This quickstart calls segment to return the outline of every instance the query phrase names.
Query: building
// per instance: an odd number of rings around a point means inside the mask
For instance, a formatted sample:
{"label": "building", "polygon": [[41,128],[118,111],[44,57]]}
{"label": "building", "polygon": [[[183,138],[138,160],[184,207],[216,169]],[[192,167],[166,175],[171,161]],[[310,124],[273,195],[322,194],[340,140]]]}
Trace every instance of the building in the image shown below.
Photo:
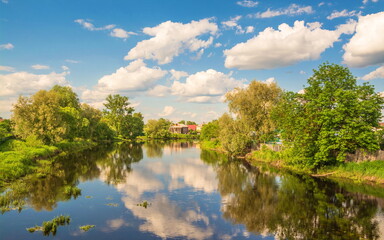
{"label": "building", "polygon": [[187,134],[188,134],[188,125],[178,124],[174,124],[176,125],[172,125],[169,129],[170,132],[172,133]]}

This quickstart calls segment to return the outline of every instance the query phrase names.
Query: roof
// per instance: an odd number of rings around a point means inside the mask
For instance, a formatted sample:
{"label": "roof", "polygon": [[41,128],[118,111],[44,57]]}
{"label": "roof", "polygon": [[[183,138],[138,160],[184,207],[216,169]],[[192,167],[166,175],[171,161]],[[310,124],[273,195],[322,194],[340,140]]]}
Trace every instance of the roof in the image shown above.
{"label": "roof", "polygon": [[196,131],[197,127],[197,125],[188,125],[188,129],[191,130]]}

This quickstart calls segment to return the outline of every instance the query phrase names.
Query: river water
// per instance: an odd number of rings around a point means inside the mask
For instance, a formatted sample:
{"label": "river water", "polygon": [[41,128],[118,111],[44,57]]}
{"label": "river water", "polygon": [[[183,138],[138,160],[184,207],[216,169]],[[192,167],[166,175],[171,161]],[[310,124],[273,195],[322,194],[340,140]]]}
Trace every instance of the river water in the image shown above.
{"label": "river water", "polygon": [[[14,183],[1,194],[3,206],[6,199],[15,205],[3,210],[0,220],[0,240],[55,239],[146,239],[224,239],[384,239],[384,190],[379,187],[319,179],[277,171],[266,166],[252,167],[241,161],[228,161],[226,157],[213,152],[200,150],[196,144],[184,142],[154,142],[142,144],[125,143],[107,146],[100,146],[91,150],[58,158],[53,166],[46,164],[36,175]],[[71,219],[70,225],[59,226],[55,235],[44,236],[41,231],[31,233],[25,230],[60,215],[68,215]],[[86,233],[78,228],[84,225],[96,225]],[[69,191],[76,188],[81,189],[81,194]]]}

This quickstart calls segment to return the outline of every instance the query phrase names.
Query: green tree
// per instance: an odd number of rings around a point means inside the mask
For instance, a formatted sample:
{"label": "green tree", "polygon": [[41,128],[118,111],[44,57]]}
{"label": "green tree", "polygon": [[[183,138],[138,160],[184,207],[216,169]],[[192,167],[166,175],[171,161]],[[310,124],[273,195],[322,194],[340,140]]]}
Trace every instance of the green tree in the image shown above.
{"label": "green tree", "polygon": [[357,85],[356,79],[350,72],[348,68],[338,65],[325,63],[321,65],[318,70],[314,70],[313,76],[308,79],[309,86],[304,89],[304,94],[290,93],[286,93],[284,98],[277,110],[276,119],[279,126],[282,131],[282,135],[287,145],[293,147],[297,156],[296,163],[305,165],[311,168],[317,168],[322,166],[344,161],[347,153],[353,153],[358,149],[363,149],[369,151],[374,151],[379,149],[379,145],[378,138],[374,130],[378,125],[381,116],[381,112],[383,101],[379,94],[375,93],[373,86],[366,83],[360,86]]}
{"label": "green tree", "polygon": [[2,119],[0,116],[0,142],[5,138],[11,136],[12,136],[12,130],[11,121],[7,119]]}
{"label": "green tree", "polygon": [[206,124],[204,124],[201,130],[200,139],[203,140],[208,140],[216,139],[219,135],[219,125],[218,120],[214,120]]}
{"label": "green tree", "polygon": [[122,126],[122,135],[125,137],[133,139],[139,136],[142,136],[143,134],[143,130],[144,126],[143,117],[141,113],[135,113],[132,115],[126,115],[124,118]]}
{"label": "green tree", "polygon": [[275,134],[276,127],[271,117],[272,111],[281,98],[282,90],[278,87],[276,83],[267,83],[256,81],[252,81],[247,88],[236,88],[234,91],[230,92],[226,95],[226,99],[230,112],[234,113],[242,123],[241,125],[245,126],[252,134],[252,140],[258,143],[270,140]]}
{"label": "green tree", "polygon": [[169,127],[171,126],[172,122],[166,119],[162,118],[161,118],[157,120],[153,119],[148,120],[148,121],[144,128],[144,132],[147,137],[152,138],[169,138],[171,137],[171,133],[169,131]]}
{"label": "green tree", "polygon": [[134,110],[134,108],[129,106],[131,104],[128,102],[129,98],[125,96],[121,96],[118,94],[114,95],[109,95],[106,99],[107,102],[103,105],[107,108],[104,111],[105,118],[106,118],[108,123],[112,128],[119,136],[122,135],[122,127],[123,123],[126,119],[125,120],[126,116],[131,115]]}
{"label": "green tree", "polygon": [[187,120],[186,125],[197,125],[197,123],[193,121],[188,121]]}

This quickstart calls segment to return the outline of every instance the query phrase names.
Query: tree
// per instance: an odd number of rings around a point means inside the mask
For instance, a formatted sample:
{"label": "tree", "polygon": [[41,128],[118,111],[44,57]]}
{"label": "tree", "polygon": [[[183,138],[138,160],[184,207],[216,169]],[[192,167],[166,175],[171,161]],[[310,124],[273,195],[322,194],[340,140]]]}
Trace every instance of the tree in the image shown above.
{"label": "tree", "polygon": [[253,141],[258,143],[267,141],[273,137],[276,128],[271,116],[272,110],[279,101],[281,97],[282,91],[277,85],[276,83],[267,83],[256,81],[252,81],[247,88],[237,88],[233,91],[226,94],[226,102],[228,102],[229,110],[237,116],[237,119],[241,120],[242,125],[246,126],[253,136]]}
{"label": "tree", "polygon": [[197,123],[193,121],[188,121],[187,120],[186,125],[197,125]]}
{"label": "tree", "polygon": [[279,126],[282,131],[282,135],[287,145],[293,147],[294,151],[297,156],[297,163],[313,168],[317,168],[322,166],[344,161],[347,153],[353,153],[358,149],[363,149],[369,151],[374,151],[379,149],[379,142],[374,130],[378,125],[381,115],[382,106],[384,102],[382,97],[374,91],[373,86],[366,83],[360,86],[357,85],[355,77],[350,73],[349,69],[338,65],[325,63],[321,65],[318,70],[314,70],[313,76],[308,79],[309,86],[304,89],[304,94],[292,93],[286,93],[284,99],[280,104],[276,111],[278,116],[276,119]]}
{"label": "tree", "polygon": [[126,116],[131,115],[134,110],[134,108],[129,106],[131,104],[128,102],[129,98],[125,96],[121,96],[118,94],[114,95],[109,95],[106,99],[107,103],[103,105],[107,108],[104,110],[104,114],[106,118],[108,123],[118,135],[122,135],[122,130],[121,128],[126,117]]}
{"label": "tree", "polygon": [[124,118],[124,120],[122,126],[122,135],[125,137],[133,139],[139,136],[142,136],[143,134],[143,130],[144,126],[143,117],[141,113],[135,113],[131,116],[132,115],[126,115]]}
{"label": "tree", "polygon": [[152,138],[169,138],[171,137],[171,133],[169,131],[169,127],[171,126],[172,122],[166,119],[162,118],[161,118],[157,120],[153,119],[148,120],[148,121],[144,128],[144,132],[147,137]]}
{"label": "tree", "polygon": [[201,140],[209,140],[207,141],[217,138],[219,135],[219,125],[218,120],[214,120],[208,123],[203,125],[200,136]]}

